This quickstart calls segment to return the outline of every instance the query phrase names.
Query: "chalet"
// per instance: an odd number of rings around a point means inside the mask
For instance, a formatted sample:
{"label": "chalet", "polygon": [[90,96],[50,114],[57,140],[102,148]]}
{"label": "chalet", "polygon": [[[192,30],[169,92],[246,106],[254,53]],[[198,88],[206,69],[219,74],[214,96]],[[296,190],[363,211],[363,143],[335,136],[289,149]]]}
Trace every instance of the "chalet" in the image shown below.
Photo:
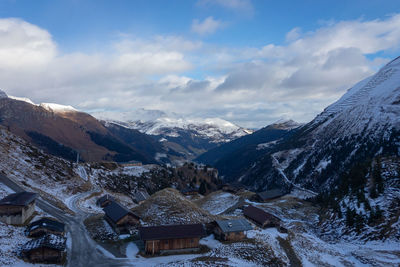
{"label": "chalet", "polygon": [[236,219],[232,220],[219,220],[215,221],[216,226],[214,229],[214,234],[216,238],[222,241],[238,241],[242,240],[246,238],[246,231],[251,230],[253,229],[251,225],[244,219]]}
{"label": "chalet", "polygon": [[264,210],[261,209],[250,205],[249,206],[245,208],[243,212],[245,217],[249,219],[255,223],[263,228],[268,227],[279,227],[280,223],[280,219],[273,215],[264,211]]}
{"label": "chalet", "polygon": [[7,224],[12,224],[19,225],[23,224],[31,217],[35,210],[35,202],[37,195],[36,193],[26,192],[22,192],[16,193],[11,194],[0,200],[0,221],[1,221]]}
{"label": "chalet", "polygon": [[105,207],[113,201],[115,201],[115,199],[111,196],[107,194],[108,195],[105,195],[99,198],[96,202],[97,205],[103,208]]}
{"label": "chalet", "polygon": [[26,260],[30,262],[37,263],[61,263],[65,257],[66,243],[66,238],[58,235],[48,234],[36,239],[29,241],[21,247],[20,251],[20,255]]}
{"label": "chalet", "polygon": [[199,191],[197,188],[189,187],[185,188],[180,191],[183,195],[189,196],[187,195],[197,195]]}
{"label": "chalet", "polygon": [[232,193],[236,193],[240,191],[245,189],[245,186],[239,183],[230,183],[226,184],[223,184],[221,189],[226,192]]}
{"label": "chalet", "polygon": [[148,193],[146,193],[148,192],[144,190],[141,190],[137,191],[134,195],[134,199],[135,203],[140,204],[144,201],[150,197]]}
{"label": "chalet", "polygon": [[65,233],[65,224],[49,218],[43,218],[33,222],[29,225],[27,227],[25,231],[26,235],[29,237],[39,237],[48,234],[52,234],[59,235],[63,236]]}
{"label": "chalet", "polygon": [[194,251],[199,250],[199,240],[206,235],[204,228],[202,224],[188,224],[186,225],[168,225],[162,226],[140,227],[139,232],[141,240],[145,243],[145,252],[152,255],[166,253],[185,251]]}
{"label": "chalet", "polygon": [[266,201],[281,197],[282,195],[283,197],[286,193],[280,189],[274,189],[270,190],[258,193],[255,195],[254,200],[258,201],[259,202],[266,202]]}
{"label": "chalet", "polygon": [[140,224],[140,218],[135,214],[131,211],[120,204],[113,201],[103,209],[105,213],[105,220],[112,226],[116,233],[121,234],[129,233]]}

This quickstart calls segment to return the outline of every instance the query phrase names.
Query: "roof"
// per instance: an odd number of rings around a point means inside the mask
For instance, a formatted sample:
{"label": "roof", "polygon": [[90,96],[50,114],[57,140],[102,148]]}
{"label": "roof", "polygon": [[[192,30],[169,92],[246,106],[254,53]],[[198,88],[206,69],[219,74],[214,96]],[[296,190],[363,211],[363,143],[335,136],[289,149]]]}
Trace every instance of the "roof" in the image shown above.
{"label": "roof", "polygon": [[144,191],[140,190],[141,191],[136,192],[134,196],[135,199],[138,203],[147,199],[150,197],[148,193],[146,192],[148,191]]}
{"label": "roof", "polygon": [[202,224],[188,224],[184,225],[166,225],[162,226],[140,227],[139,230],[140,236],[142,240],[153,240],[170,239],[187,238],[202,237],[206,235],[206,233]]}
{"label": "roof", "polygon": [[48,229],[53,231],[64,232],[65,226],[65,224],[52,219],[47,218],[43,218],[33,222],[29,225],[28,225],[26,230],[28,233],[39,228],[43,228]]}
{"label": "roof", "polygon": [[268,213],[261,209],[250,205],[244,209],[244,215],[248,217],[256,222],[260,224],[264,224],[267,220],[276,219],[278,218],[275,216],[269,213]]}
{"label": "roof", "polygon": [[273,190],[269,190],[262,192],[258,193],[258,195],[261,199],[266,200],[276,198],[285,195],[285,191],[284,193],[281,189],[271,189]]}
{"label": "roof", "polygon": [[111,196],[107,194],[103,196],[98,199],[96,203],[98,205],[102,205],[105,201],[109,200],[114,201],[115,199]]}
{"label": "roof", "polygon": [[247,220],[243,219],[236,219],[234,220],[216,220],[217,225],[219,226],[224,233],[235,232],[240,232],[244,231],[251,230],[253,229],[249,222]]}
{"label": "roof", "polygon": [[22,246],[21,248],[21,252],[27,252],[32,250],[35,249],[44,247],[53,249],[61,251],[64,251],[66,247],[66,238],[62,236],[50,234],[48,234],[39,238],[29,241]]}
{"label": "roof", "polygon": [[198,189],[192,187],[188,187],[183,189],[180,191],[180,192],[184,194],[185,193],[194,192],[198,192]]}
{"label": "roof", "polygon": [[11,194],[0,200],[0,205],[7,205],[24,206],[29,204],[37,198],[37,194],[36,193],[28,192],[22,192],[18,193],[15,193]]}
{"label": "roof", "polygon": [[128,209],[120,204],[114,201],[112,201],[109,205],[104,208],[103,209],[106,215],[107,216],[114,222],[118,222],[120,219],[129,214],[139,218],[138,216]]}

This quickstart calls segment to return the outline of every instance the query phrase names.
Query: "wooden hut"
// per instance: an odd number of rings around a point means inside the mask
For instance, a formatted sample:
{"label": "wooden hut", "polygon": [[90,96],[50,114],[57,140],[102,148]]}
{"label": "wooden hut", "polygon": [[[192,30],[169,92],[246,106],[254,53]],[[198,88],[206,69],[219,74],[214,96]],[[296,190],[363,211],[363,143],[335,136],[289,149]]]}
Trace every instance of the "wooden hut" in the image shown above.
{"label": "wooden hut", "polygon": [[199,240],[206,235],[204,228],[202,224],[189,224],[185,225],[166,225],[162,226],[140,227],[139,232],[141,240],[145,243],[145,253],[153,255],[168,252],[170,253],[177,252],[197,250],[199,249]]}
{"label": "wooden hut", "polygon": [[58,263],[62,262],[65,256],[66,242],[66,237],[50,234],[48,234],[36,239],[27,242],[20,250],[21,256],[25,259],[31,262],[36,263]]}
{"label": "wooden hut", "polygon": [[126,234],[132,232],[130,231],[140,224],[140,217],[135,214],[131,211],[120,204],[116,202],[112,201],[109,205],[104,208],[105,216],[106,221],[112,226],[116,233],[121,234]]}
{"label": "wooden hut", "polygon": [[37,197],[37,193],[27,192],[22,192],[16,193],[11,194],[0,200],[0,221],[1,221],[7,224],[11,224],[20,225],[25,223],[33,214],[35,210],[35,201]]}
{"label": "wooden hut", "polygon": [[253,229],[251,225],[244,219],[236,219],[232,220],[216,220],[215,222],[216,226],[214,229],[214,234],[217,239],[224,241],[238,241],[242,240],[246,238],[246,231],[251,230]]}
{"label": "wooden hut", "polygon": [[263,228],[268,227],[279,227],[280,223],[280,219],[273,215],[269,213],[268,213],[261,209],[250,205],[250,206],[246,207],[243,212],[245,217],[249,219],[255,223]]}
{"label": "wooden hut", "polygon": [[254,201],[255,200],[259,202],[263,202],[284,196],[286,193],[280,189],[271,189],[273,190],[269,190],[262,192],[257,193],[254,197]]}
{"label": "wooden hut", "polygon": [[187,196],[192,195],[197,195],[199,192],[200,191],[196,188],[191,187],[187,187],[185,188],[180,191],[181,193],[182,194]]}
{"label": "wooden hut", "polygon": [[29,237],[39,237],[48,234],[52,234],[59,235],[63,236],[65,233],[65,224],[49,218],[43,218],[33,222],[29,225],[27,227],[25,231],[26,235]]}
{"label": "wooden hut", "polygon": [[96,205],[97,205],[103,208],[105,207],[113,201],[115,201],[115,199],[111,196],[107,194],[101,197],[96,201]]}

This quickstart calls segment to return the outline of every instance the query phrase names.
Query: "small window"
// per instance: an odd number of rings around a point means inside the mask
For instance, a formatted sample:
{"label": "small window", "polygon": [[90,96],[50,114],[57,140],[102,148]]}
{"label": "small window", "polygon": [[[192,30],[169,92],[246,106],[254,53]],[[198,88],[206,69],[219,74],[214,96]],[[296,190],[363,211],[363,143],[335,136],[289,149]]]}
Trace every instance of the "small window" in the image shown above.
{"label": "small window", "polygon": [[164,240],[166,241],[163,243],[168,244],[168,240]]}
{"label": "small window", "polygon": [[191,243],[194,243],[194,239],[191,239]]}

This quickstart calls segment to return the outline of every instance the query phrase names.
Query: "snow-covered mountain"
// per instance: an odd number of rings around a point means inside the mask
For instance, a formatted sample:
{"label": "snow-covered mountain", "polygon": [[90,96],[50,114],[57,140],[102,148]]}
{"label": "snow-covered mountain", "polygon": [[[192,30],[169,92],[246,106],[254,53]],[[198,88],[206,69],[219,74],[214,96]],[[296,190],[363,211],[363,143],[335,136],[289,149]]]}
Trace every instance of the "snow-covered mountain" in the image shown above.
{"label": "snow-covered mountain", "polygon": [[245,129],[230,122],[219,118],[208,118],[204,119],[196,118],[184,118],[175,114],[167,115],[164,111],[139,109],[133,112],[120,114],[111,112],[93,113],[94,116],[101,120],[111,123],[118,124],[125,127],[138,130],[143,133],[159,136],[168,137],[179,137],[182,131],[190,131],[198,137],[210,139],[210,142],[217,143],[221,143],[229,141],[248,134],[252,132],[252,130]]}
{"label": "snow-covered mountain", "polygon": [[289,180],[299,185],[307,187],[317,191],[330,187],[339,177],[345,171],[358,162],[362,162],[380,155],[387,155],[400,156],[400,58],[396,58],[381,69],[374,75],[358,83],[351,88],[336,102],[329,106],[311,122],[303,126],[292,136],[265,150],[265,154],[255,162],[243,173],[231,178],[238,179],[247,184],[259,189],[267,188],[279,184],[283,185],[288,184],[284,176]]}
{"label": "snow-covered mountain", "polygon": [[150,135],[163,144],[166,150],[175,155],[175,161],[190,160],[203,153],[219,145],[246,135],[252,133],[252,131],[241,127],[220,118],[208,118],[204,119],[194,118],[184,118],[176,114],[166,114],[164,111],[139,109],[131,112],[120,113],[116,112],[102,112],[92,113],[92,115],[103,121],[104,125],[108,128],[122,127],[130,129],[134,129],[146,134]]}

